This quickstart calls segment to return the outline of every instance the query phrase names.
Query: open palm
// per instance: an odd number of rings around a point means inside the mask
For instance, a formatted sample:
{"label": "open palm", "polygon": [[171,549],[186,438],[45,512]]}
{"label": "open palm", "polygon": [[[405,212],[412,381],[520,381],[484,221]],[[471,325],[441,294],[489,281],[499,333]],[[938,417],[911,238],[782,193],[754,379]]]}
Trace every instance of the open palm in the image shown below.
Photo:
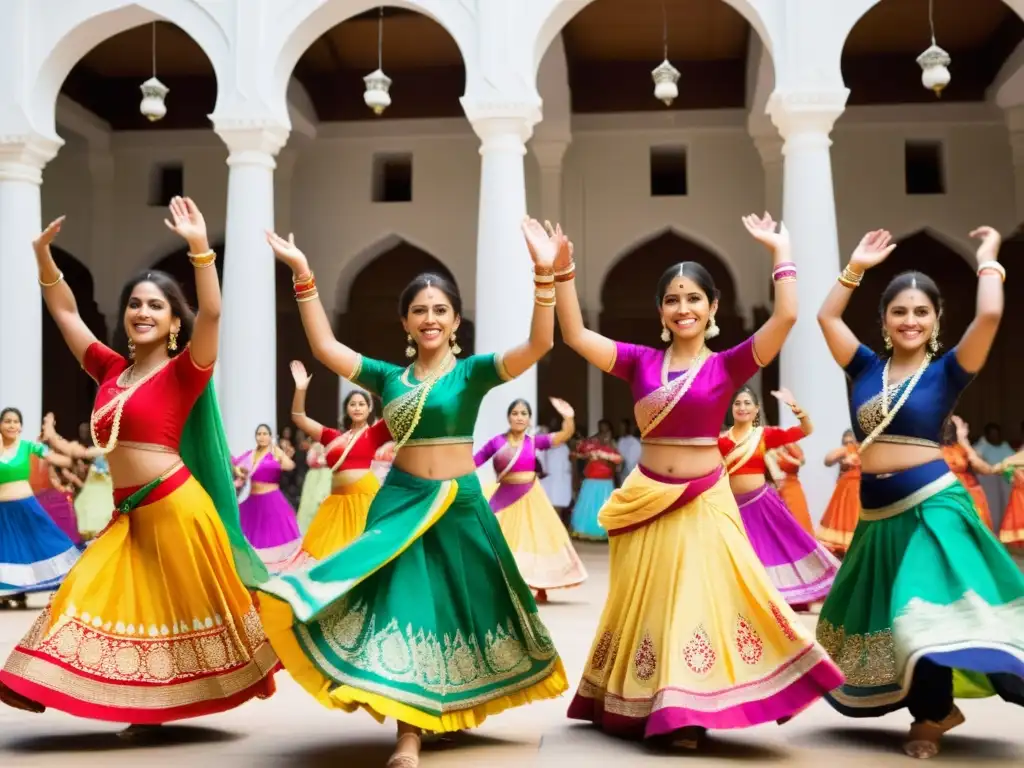
{"label": "open palm", "polygon": [[850,265],[866,269],[876,266],[885,260],[898,245],[892,242],[892,234],[884,229],[868,232],[861,240],[850,259]]}
{"label": "open palm", "polygon": [[33,241],[33,247],[37,252],[48,247],[55,240],[61,229],[66,216],[61,216],[50,223]]}
{"label": "open palm", "polygon": [[551,397],[550,400],[551,404],[563,419],[569,419],[574,418],[574,410],[568,402],[559,398]]}
{"label": "open palm", "polygon": [[753,214],[742,217],[743,224],[752,237],[774,251],[789,244],[789,234],[785,227],[777,224],[767,211],[761,218]]}
{"label": "open palm", "polygon": [[984,262],[997,260],[1002,238],[999,232],[990,226],[983,226],[974,230],[970,233],[970,237],[979,239],[982,241],[978,247],[977,252],[977,259],[979,264]]}
{"label": "open palm", "polygon": [[302,251],[295,245],[294,234],[289,234],[288,240],[269,230],[266,233],[268,242],[274,253],[275,257],[291,268],[295,274],[300,275],[308,270],[308,262]]}
{"label": "open palm", "polygon": [[789,389],[781,386],[778,390],[772,391],[772,394],[775,398],[791,407],[795,404],[795,397]]}
{"label": "open palm", "polygon": [[190,198],[174,197],[169,204],[170,220],[165,219],[166,226],[185,240],[190,244],[207,242],[207,229],[205,220],[199,208]]}
{"label": "open palm", "polygon": [[548,267],[552,266],[560,248],[560,238],[565,238],[559,233],[549,233],[541,223],[535,219],[527,217],[523,220],[522,229],[531,256],[536,266]]}
{"label": "open palm", "polygon": [[308,374],[302,362],[293,360],[290,364],[290,370],[297,389],[305,390],[312,378],[312,374]]}

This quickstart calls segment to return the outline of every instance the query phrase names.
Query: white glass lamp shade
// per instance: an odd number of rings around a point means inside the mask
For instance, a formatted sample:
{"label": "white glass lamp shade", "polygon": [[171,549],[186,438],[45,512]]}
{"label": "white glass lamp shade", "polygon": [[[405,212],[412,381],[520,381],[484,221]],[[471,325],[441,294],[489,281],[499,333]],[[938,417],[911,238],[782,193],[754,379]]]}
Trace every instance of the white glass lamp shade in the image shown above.
{"label": "white glass lamp shade", "polygon": [[666,59],[652,71],[652,78],[655,84],[654,96],[668,106],[672,103],[678,95],[678,88],[677,83],[681,73]]}
{"label": "white glass lamp shade", "polygon": [[364,95],[364,102],[377,115],[381,115],[392,102],[389,91],[392,80],[381,70],[379,69],[364,77],[366,89]]}
{"label": "white glass lamp shade", "polygon": [[922,83],[924,87],[933,91],[938,97],[950,81],[951,77],[948,67],[951,62],[951,58],[947,52],[936,45],[932,45],[916,59],[922,70]]}
{"label": "white glass lamp shade", "polygon": [[156,77],[152,77],[140,86],[143,96],[140,106],[140,113],[152,122],[158,121],[166,115],[167,109],[164,99],[170,90],[160,81]]}

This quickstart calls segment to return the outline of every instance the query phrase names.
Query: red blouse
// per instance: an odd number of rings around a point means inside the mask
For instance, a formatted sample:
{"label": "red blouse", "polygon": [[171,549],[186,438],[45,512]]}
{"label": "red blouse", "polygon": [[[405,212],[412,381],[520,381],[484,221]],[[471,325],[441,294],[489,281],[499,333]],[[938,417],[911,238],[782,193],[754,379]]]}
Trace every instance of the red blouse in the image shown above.
{"label": "red blouse", "polygon": [[797,475],[801,466],[800,462],[805,458],[802,450],[796,443],[787,445],[775,453],[780,469],[788,475]]}
{"label": "red blouse", "polygon": [[[385,421],[381,419],[364,431],[346,457],[343,465],[335,469],[335,471],[358,469],[369,469],[380,448],[393,440]],[[343,433],[335,429],[324,427],[320,436],[320,442],[326,446],[326,466],[333,469],[342,456],[351,437],[350,431]]]}
{"label": "red blouse", "polygon": [[[588,460],[583,473],[586,479],[615,479],[615,464],[603,459]],[[577,448],[577,454],[584,456],[591,452],[598,452],[609,455],[619,456],[618,452],[614,447],[593,438],[588,438],[580,442]]]}
{"label": "red blouse", "polygon": [[[800,426],[794,426],[786,429],[778,427],[764,427],[760,443],[747,461],[729,474],[736,475],[762,475],[767,471],[764,459],[765,451],[795,442],[801,439],[805,436]],[[719,436],[719,448],[724,458],[737,446],[727,432]]]}
{"label": "red blouse", "polygon": [[201,369],[193,361],[188,347],[165,364],[126,389],[118,383],[119,376],[130,366],[126,359],[100,342],[94,342],[86,351],[82,367],[99,384],[91,422],[94,436],[100,447],[108,447],[112,437],[115,419],[118,423],[117,442],[131,447],[177,453],[183,428],[191,410],[212,376],[213,366]]}

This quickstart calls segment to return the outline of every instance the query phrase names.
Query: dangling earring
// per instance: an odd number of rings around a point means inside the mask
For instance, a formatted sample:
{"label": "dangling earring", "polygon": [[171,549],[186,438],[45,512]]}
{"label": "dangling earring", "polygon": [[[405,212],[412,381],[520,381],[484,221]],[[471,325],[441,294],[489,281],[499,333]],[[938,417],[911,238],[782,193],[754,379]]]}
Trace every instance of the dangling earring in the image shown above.
{"label": "dangling earring", "polygon": [[451,350],[454,355],[458,355],[461,354],[462,350],[457,341],[457,336],[454,330],[450,337],[449,342]]}
{"label": "dangling earring", "polygon": [[716,323],[715,315],[711,314],[704,334],[706,339],[716,338],[720,332],[720,330]]}
{"label": "dangling earring", "polygon": [[663,323],[663,327],[660,335],[661,341],[666,343],[670,342],[671,338],[671,333]]}
{"label": "dangling earring", "polygon": [[930,350],[933,354],[938,352],[942,346],[938,339],[939,335],[939,323],[935,322],[928,345]]}
{"label": "dangling earring", "polygon": [[174,352],[178,349],[177,342],[177,332],[171,331],[168,338],[167,347],[168,351]]}
{"label": "dangling earring", "polygon": [[761,422],[761,414],[759,410],[758,411],[753,421],[753,426],[756,427],[760,426]]}
{"label": "dangling earring", "polygon": [[128,343],[129,355],[130,359],[134,359],[136,354],[136,347],[134,341],[129,339]]}
{"label": "dangling earring", "polygon": [[405,356],[408,358],[414,358],[417,353],[417,349],[413,341],[411,334],[407,334],[407,345],[405,351]]}
{"label": "dangling earring", "polygon": [[893,349],[893,345],[892,340],[887,330],[883,330],[883,338],[886,351],[890,351]]}

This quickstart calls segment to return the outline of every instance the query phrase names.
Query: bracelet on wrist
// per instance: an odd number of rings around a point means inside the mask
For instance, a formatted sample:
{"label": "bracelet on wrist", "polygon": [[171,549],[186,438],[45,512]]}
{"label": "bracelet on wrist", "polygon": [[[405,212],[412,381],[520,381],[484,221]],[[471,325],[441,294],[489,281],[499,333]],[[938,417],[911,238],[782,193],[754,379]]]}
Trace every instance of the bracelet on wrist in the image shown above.
{"label": "bracelet on wrist", "polygon": [[977,270],[977,274],[979,277],[985,272],[994,272],[998,274],[1003,282],[1006,278],[1006,272],[1005,267],[997,261],[993,260],[989,260],[979,264]]}
{"label": "bracelet on wrist", "polygon": [[575,271],[575,263],[573,259],[566,268],[561,270],[555,271],[554,273],[556,277],[567,275]]}
{"label": "bracelet on wrist", "polygon": [[188,255],[189,260],[195,268],[205,268],[213,265],[216,259],[216,253],[212,250],[206,250],[208,251],[196,254],[189,252]]}

